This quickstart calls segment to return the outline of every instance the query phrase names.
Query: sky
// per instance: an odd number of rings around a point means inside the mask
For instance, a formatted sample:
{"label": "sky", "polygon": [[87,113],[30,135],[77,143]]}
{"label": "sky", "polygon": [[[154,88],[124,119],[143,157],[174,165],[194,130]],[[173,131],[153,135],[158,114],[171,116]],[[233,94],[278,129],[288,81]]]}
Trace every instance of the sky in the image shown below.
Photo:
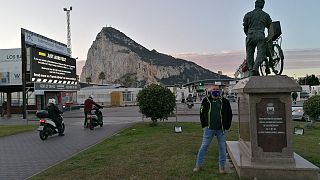
{"label": "sky", "polygon": [[[0,0],[1,4],[0,9],[1,24],[0,33],[0,49],[15,48],[20,47],[20,29],[23,28],[66,44],[66,15],[62,8],[72,6],[71,21],[72,55],[80,60],[85,60],[89,49],[96,36],[104,26],[111,26],[119,30],[138,43],[150,50],[155,49],[159,52],[176,56],[183,54],[202,55],[226,55],[236,52],[243,54],[245,47],[242,22],[244,14],[254,8],[254,0],[126,0],[30,0],[26,1],[20,0]],[[306,52],[320,49],[320,36],[318,32],[320,28],[320,21],[319,0],[310,0],[306,1],[296,0],[266,0],[264,11],[269,13],[273,21],[280,21],[283,33],[282,49],[290,51],[294,50]],[[320,73],[320,67],[308,66],[296,60],[301,64],[295,75],[299,76],[310,73],[310,68]],[[215,65],[219,64],[225,72],[222,61],[211,61],[204,67],[217,72]],[[234,63],[227,62],[234,70],[239,65],[238,61]],[[312,61],[318,61],[315,56]],[[293,68],[291,74],[296,73]],[[197,61],[189,58],[188,60]]]}

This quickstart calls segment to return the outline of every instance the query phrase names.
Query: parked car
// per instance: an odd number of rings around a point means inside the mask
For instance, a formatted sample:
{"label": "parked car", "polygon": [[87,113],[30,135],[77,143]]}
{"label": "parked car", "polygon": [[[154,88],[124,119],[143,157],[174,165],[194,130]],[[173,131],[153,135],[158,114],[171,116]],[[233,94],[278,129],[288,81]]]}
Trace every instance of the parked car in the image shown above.
{"label": "parked car", "polygon": [[227,99],[231,102],[236,102],[236,97],[233,95],[227,95],[226,99]]}
{"label": "parked car", "polygon": [[309,93],[307,92],[300,92],[300,98],[309,98]]}
{"label": "parked car", "polygon": [[305,121],[305,117],[303,107],[303,105],[292,105],[292,119],[295,120]]}

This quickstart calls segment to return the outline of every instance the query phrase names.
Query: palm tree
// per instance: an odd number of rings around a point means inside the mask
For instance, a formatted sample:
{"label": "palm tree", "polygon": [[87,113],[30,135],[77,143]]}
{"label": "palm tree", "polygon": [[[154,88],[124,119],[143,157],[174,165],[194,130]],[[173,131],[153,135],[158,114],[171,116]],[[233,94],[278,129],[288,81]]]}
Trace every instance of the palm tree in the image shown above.
{"label": "palm tree", "polygon": [[98,77],[100,80],[101,78],[101,84],[103,84],[103,80],[105,79],[105,73],[104,72],[100,72],[99,76]]}
{"label": "palm tree", "polygon": [[91,77],[86,77],[86,81],[89,85],[90,81],[91,83],[92,81]]}

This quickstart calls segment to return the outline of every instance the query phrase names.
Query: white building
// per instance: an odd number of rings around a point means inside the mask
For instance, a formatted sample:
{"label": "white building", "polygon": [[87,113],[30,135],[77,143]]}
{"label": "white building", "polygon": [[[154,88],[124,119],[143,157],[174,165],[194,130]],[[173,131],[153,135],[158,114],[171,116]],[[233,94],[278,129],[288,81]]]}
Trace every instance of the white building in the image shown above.
{"label": "white building", "polygon": [[81,90],[77,92],[77,103],[79,104],[83,104],[86,99],[91,95],[95,96],[94,97],[94,101],[99,104],[106,106],[112,105],[111,104],[111,93],[114,92],[122,92],[123,96],[123,102],[127,105],[135,105],[136,103],[136,99],[137,95],[142,88],[119,88],[112,86],[89,86],[91,87],[87,87],[80,89]]}
{"label": "white building", "polygon": [[310,94],[313,95],[320,95],[320,86],[319,85],[317,86],[311,86],[311,90]]}

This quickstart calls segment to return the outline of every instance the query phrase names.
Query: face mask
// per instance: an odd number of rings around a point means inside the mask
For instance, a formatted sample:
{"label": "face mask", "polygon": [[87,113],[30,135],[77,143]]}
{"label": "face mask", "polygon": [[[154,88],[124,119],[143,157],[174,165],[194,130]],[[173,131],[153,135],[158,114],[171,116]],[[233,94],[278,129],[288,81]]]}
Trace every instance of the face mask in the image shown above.
{"label": "face mask", "polygon": [[220,96],[220,91],[218,90],[214,90],[212,91],[211,92],[212,96],[216,97]]}

